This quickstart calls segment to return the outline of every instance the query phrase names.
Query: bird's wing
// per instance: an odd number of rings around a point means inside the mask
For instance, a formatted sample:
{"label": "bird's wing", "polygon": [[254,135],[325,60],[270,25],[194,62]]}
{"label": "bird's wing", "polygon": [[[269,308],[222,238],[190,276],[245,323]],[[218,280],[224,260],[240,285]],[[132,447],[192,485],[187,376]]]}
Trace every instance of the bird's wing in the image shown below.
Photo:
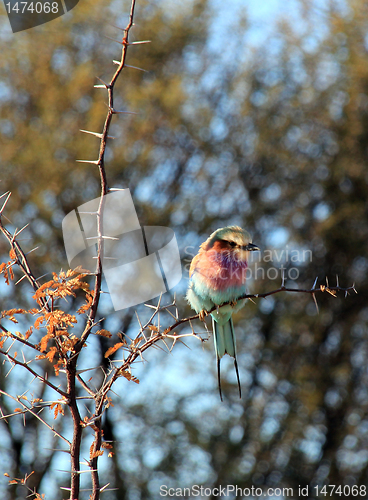
{"label": "bird's wing", "polygon": [[189,271],[189,276],[190,278],[196,269],[198,263],[199,263],[201,252],[200,252],[192,259]]}

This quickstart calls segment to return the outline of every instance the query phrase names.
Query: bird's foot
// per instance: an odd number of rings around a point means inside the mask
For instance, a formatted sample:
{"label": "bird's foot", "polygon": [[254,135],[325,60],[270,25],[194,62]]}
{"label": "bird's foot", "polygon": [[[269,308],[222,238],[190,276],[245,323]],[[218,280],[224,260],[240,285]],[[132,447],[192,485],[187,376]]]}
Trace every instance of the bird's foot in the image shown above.
{"label": "bird's foot", "polygon": [[230,300],[230,304],[233,308],[234,307],[237,305],[237,301],[235,300],[231,301]]}
{"label": "bird's foot", "polygon": [[208,314],[208,312],[207,311],[203,309],[203,311],[202,309],[199,313],[199,319],[200,321],[204,321],[204,319]]}

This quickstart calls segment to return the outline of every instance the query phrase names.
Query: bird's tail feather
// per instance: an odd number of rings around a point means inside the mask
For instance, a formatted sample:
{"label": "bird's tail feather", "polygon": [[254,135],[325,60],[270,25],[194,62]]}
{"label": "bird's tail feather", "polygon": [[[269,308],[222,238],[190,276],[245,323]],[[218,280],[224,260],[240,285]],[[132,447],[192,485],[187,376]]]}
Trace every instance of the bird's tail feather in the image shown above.
{"label": "bird's tail feather", "polygon": [[234,358],[234,364],[236,372],[238,384],[240,399],[241,397],[241,388],[239,375],[238,366],[236,358],[236,344],[235,335],[232,318],[230,317],[228,321],[222,325],[213,319],[214,342],[217,360],[218,380],[219,390],[221,401],[222,399],[221,383],[220,372],[220,361],[224,354],[228,354]]}

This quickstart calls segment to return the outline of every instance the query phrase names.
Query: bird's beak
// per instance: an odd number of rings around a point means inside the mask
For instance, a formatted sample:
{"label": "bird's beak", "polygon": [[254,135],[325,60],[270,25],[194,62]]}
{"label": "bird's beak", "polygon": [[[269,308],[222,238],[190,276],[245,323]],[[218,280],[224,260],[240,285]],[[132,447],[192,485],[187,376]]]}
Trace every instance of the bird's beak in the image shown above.
{"label": "bird's beak", "polygon": [[243,247],[244,250],[249,251],[258,251],[260,250],[258,246],[252,243],[250,243],[244,246]]}

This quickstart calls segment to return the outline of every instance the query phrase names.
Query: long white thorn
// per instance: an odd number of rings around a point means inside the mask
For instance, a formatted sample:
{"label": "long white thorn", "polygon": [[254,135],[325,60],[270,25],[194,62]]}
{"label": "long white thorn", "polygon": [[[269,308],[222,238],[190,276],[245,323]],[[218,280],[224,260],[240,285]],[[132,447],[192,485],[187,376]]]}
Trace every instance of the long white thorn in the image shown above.
{"label": "long white thorn", "polygon": [[100,160],[78,160],[80,159],[76,160],[76,162],[84,163],[88,163],[98,165],[100,164]]}
{"label": "long white thorn", "polygon": [[108,84],[100,78],[99,77],[95,77],[105,86],[106,89],[110,88],[110,84]]}
{"label": "long white thorn", "polygon": [[15,281],[15,285],[19,284],[21,281],[27,277],[25,274],[24,276],[20,278],[16,283]]}
{"label": "long white thorn", "polygon": [[113,114],[123,114],[138,115],[138,113],[137,112],[127,111],[118,111],[114,109],[111,110]]}
{"label": "long white thorn", "polygon": [[[92,135],[100,139],[103,138],[103,134],[101,133],[94,132],[85,130],[84,129],[80,129],[80,131],[87,134]],[[115,137],[111,136],[105,136],[110,139],[115,139]]]}
{"label": "long white thorn", "polygon": [[125,67],[138,70],[144,72],[148,72],[148,71],[139,67],[134,66],[130,65],[125,65]]}
{"label": "long white thorn", "polygon": [[2,196],[8,195],[7,196],[0,210],[0,215],[1,215],[11,195],[11,192],[10,191],[8,192],[3,195]]}
{"label": "long white thorn", "polygon": [[152,42],[149,40],[143,40],[145,41],[141,41],[129,42],[128,45],[136,45],[150,43]]}
{"label": "long white thorn", "polygon": [[21,229],[17,232],[17,229],[14,233],[13,239],[14,239],[25,229],[29,226],[29,223],[27,224]]}
{"label": "long white thorn", "polygon": [[26,255],[28,255],[38,249],[39,247],[38,246],[34,248],[25,254]]}
{"label": "long white thorn", "polygon": [[319,313],[319,309],[317,301],[314,293],[311,295],[313,296],[313,300],[314,300],[317,312],[318,315]]}
{"label": "long white thorn", "polygon": [[0,194],[0,199],[6,196],[11,192],[9,191],[6,192],[1,195]]}

